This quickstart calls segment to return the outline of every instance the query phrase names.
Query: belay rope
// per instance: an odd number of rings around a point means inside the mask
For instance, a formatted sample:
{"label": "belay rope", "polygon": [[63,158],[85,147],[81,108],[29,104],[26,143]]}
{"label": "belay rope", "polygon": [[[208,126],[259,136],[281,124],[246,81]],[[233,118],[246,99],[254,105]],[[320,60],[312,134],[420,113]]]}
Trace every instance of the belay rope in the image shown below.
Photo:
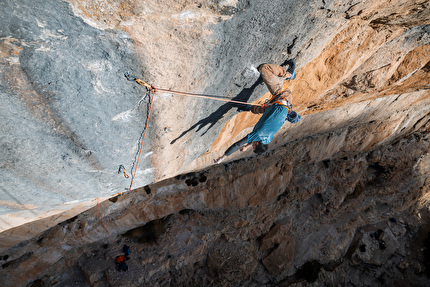
{"label": "belay rope", "polygon": [[147,83],[140,79],[132,77],[129,72],[128,72],[124,74],[126,78],[130,81],[134,81],[138,83],[138,84],[146,87],[146,88],[154,93],[158,91],[161,92],[173,94],[186,96],[200,98],[208,99],[227,102],[230,103],[236,103],[245,105],[249,105],[260,106],[260,104],[248,103],[249,102],[238,101],[227,98],[197,94],[176,91],[158,88],[154,87],[154,86]]}
{"label": "belay rope", "polygon": [[[152,108],[153,102],[155,95],[155,88],[150,88],[149,87],[147,96],[149,97],[149,105],[145,126],[141,134],[139,141],[140,142],[137,154],[137,159],[136,156],[132,167],[131,169],[132,173],[132,175],[131,182],[128,191],[131,191],[132,189],[139,162],[143,147],[144,141],[148,127],[149,123],[150,115]],[[152,96],[151,98],[151,94],[152,92]]]}

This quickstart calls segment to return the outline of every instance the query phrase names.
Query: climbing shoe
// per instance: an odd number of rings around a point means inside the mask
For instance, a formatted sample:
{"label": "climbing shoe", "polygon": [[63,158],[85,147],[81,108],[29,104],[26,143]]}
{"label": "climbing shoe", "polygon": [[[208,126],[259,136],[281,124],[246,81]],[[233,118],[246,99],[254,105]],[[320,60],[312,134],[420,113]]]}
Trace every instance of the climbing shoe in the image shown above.
{"label": "climbing shoe", "polygon": [[292,60],[288,60],[286,64],[288,65],[287,72],[291,73],[293,75],[288,79],[291,80],[295,79],[296,75],[295,73],[296,63],[294,59],[290,59]]}

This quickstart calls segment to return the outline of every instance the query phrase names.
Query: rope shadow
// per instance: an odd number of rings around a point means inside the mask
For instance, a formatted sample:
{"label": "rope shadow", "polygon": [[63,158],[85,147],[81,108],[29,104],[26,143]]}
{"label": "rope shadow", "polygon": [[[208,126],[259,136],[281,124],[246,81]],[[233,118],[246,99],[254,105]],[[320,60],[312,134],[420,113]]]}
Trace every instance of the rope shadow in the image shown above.
{"label": "rope shadow", "polygon": [[[184,131],[176,138],[172,140],[170,144],[174,144],[177,140],[181,138],[191,131],[197,128],[196,132],[197,132],[209,125],[206,129],[201,136],[205,135],[230,109],[234,108],[238,108],[238,110],[245,107],[245,104],[233,103],[226,103],[218,108],[217,110],[212,113],[207,117],[199,121],[193,125],[188,129]],[[233,98],[231,100],[237,101],[241,101],[247,104],[247,102],[253,93],[257,86],[264,82],[260,76],[255,83],[249,88],[245,88],[237,95]]]}

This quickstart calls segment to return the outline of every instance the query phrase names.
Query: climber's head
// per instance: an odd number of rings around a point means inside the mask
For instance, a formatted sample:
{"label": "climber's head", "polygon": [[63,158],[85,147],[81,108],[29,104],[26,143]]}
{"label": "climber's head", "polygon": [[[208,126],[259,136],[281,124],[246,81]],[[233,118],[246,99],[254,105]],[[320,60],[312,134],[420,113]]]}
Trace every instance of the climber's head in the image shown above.
{"label": "climber's head", "polygon": [[255,142],[252,142],[253,151],[258,154],[261,154],[268,150],[268,145],[266,144],[264,144],[258,141],[253,141]]}
{"label": "climber's head", "polygon": [[287,120],[292,123],[296,123],[300,121],[301,120],[301,116],[294,111],[292,110],[288,113],[287,118]]}

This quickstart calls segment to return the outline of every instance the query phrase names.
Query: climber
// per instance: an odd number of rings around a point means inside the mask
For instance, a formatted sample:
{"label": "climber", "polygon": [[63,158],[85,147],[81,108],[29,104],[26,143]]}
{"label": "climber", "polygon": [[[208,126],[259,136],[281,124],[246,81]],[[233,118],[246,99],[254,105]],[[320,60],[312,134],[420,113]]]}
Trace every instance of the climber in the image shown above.
{"label": "climber", "polygon": [[131,258],[127,255],[130,255],[130,248],[126,245],[124,245],[123,248],[124,255],[120,255],[115,258],[116,268],[119,271],[127,271],[128,269],[128,267],[125,261],[129,260]]}
{"label": "climber", "polygon": [[116,269],[119,271],[127,271],[128,269],[128,267],[125,261],[127,260],[127,257],[123,255],[122,255],[115,257]]}
{"label": "climber", "polygon": [[263,114],[260,119],[249,134],[228,148],[224,155],[213,161],[218,164],[220,163],[237,150],[246,151],[251,145],[254,152],[258,154],[264,153],[268,149],[268,144],[272,141],[274,136],[286,120],[292,123],[296,123],[301,120],[301,116],[292,110],[292,94],[286,85],[286,80],[293,80],[295,77],[295,68],[296,64],[294,59],[287,61],[288,69],[282,66],[271,64],[263,64],[258,69],[264,82],[272,96],[269,101],[261,106],[250,106],[246,109],[256,114]]}

